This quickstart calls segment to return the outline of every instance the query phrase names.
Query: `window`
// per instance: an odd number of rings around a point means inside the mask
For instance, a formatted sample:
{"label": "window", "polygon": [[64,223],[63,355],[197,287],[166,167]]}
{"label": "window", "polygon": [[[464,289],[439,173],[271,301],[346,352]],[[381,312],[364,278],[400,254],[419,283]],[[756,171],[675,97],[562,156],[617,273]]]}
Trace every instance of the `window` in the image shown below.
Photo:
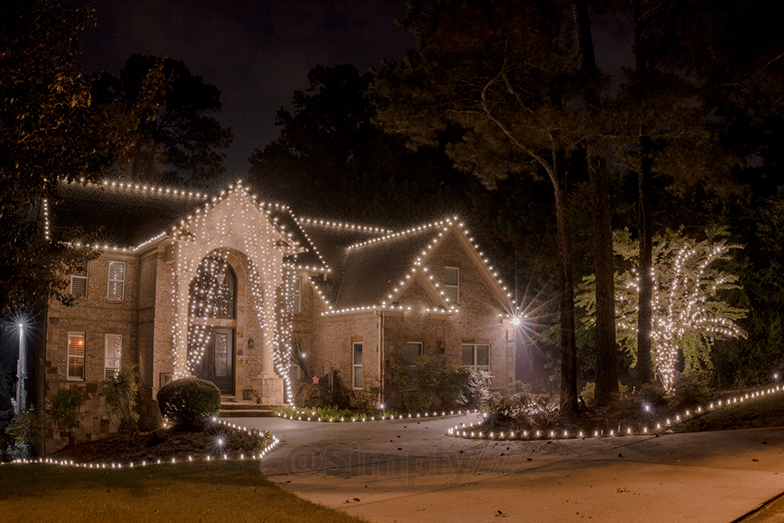
{"label": "window", "polygon": [[450,304],[459,305],[459,269],[455,267],[445,267],[444,272],[444,295],[448,300]]}
{"label": "window", "polygon": [[289,362],[289,379],[292,380],[299,381],[301,378],[301,368],[298,362],[292,358]]}
{"label": "window", "polygon": [[408,342],[406,348],[406,364],[410,366],[412,365],[416,365],[417,360],[423,355],[423,343],[419,342]]}
{"label": "window", "polygon": [[362,353],[363,343],[353,343],[352,375],[352,383],[354,389],[362,389]]}
{"label": "window", "polygon": [[295,277],[293,283],[293,313],[301,313],[301,291],[302,277]]}
{"label": "window", "polygon": [[488,370],[489,368],[489,345],[483,344],[462,344],[462,365]]}
{"label": "window", "polygon": [[126,262],[122,261],[109,261],[107,300],[124,300],[124,287]]}
{"label": "window", "polygon": [[189,285],[189,292],[190,300],[189,305],[190,315],[196,317],[220,318],[231,319],[236,318],[236,306],[237,282],[235,274],[232,268],[225,260],[211,256],[203,258],[196,276]]}
{"label": "window", "polygon": [[71,286],[70,293],[75,296],[81,297],[85,297],[87,293],[87,269],[85,265],[85,268],[74,271],[71,276]]}
{"label": "window", "polygon": [[120,366],[122,346],[122,336],[114,334],[105,334],[105,378],[116,377],[120,370]]}
{"label": "window", "polygon": [[67,375],[67,380],[75,380],[84,381],[84,357],[85,333],[69,332],[68,337]]}

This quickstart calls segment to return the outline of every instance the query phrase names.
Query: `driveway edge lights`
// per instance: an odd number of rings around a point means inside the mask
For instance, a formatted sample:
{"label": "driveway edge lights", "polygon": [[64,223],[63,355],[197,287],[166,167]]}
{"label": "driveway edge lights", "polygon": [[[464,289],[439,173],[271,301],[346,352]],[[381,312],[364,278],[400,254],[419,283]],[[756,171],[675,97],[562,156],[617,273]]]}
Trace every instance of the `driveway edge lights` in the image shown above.
{"label": "driveway edge lights", "polygon": [[[200,461],[212,462],[261,460],[276,448],[280,444],[280,440],[270,433],[272,441],[258,452],[247,456],[241,453],[239,458],[229,458],[227,454],[214,458],[210,455],[194,457],[192,454],[185,459],[156,459],[155,462],[149,461],[121,463],[122,462],[99,463],[80,462],[72,460],[47,458],[17,459],[10,462],[0,462],[0,465],[44,464],[58,466],[66,466],[79,468],[115,470],[130,469],[155,465],[178,464]],[[212,421],[250,434],[251,430],[241,426],[221,420]]]}
{"label": "driveway edge lights", "polygon": [[784,391],[780,385],[776,385],[775,388],[771,387],[743,394],[730,399],[711,402],[706,407],[698,406],[696,410],[686,410],[683,416],[680,415],[653,423],[648,427],[637,428],[631,427],[624,427],[617,430],[578,430],[574,431],[534,430],[490,432],[479,430],[483,423],[458,424],[447,430],[445,435],[464,439],[479,439],[509,441],[514,440],[533,440],[578,439],[629,436],[639,436],[656,435],[664,433],[673,426],[687,420],[724,407],[771,394]]}

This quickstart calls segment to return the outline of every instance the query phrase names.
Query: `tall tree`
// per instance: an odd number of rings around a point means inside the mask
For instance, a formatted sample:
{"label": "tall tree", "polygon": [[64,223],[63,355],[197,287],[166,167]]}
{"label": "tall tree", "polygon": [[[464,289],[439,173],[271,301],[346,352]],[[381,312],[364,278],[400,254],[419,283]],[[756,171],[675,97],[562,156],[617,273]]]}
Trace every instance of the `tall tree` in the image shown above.
{"label": "tall tree", "polygon": [[570,167],[583,148],[585,112],[578,109],[584,105],[584,94],[579,84],[580,70],[570,58],[572,50],[570,34],[562,34],[562,4],[558,2],[486,2],[442,1],[426,7],[415,5],[410,8],[402,24],[417,38],[417,48],[400,60],[387,62],[379,68],[376,87],[380,94],[378,120],[387,130],[407,136],[414,146],[435,145],[443,134],[453,128],[462,129],[461,138],[450,141],[448,150],[457,168],[475,174],[489,186],[510,175],[545,176],[550,180],[555,198],[559,268],[561,351],[561,409],[565,414],[577,411],[573,284],[570,230],[568,218]]}
{"label": "tall tree", "polygon": [[118,80],[105,73],[101,74],[97,96],[104,100],[118,100],[132,108],[151,93],[144,84],[151,71],[156,71],[165,79],[154,94],[154,106],[150,106],[139,128],[139,136],[129,154],[128,162],[121,170],[131,178],[157,182],[166,181],[201,181],[217,177],[225,172],[223,162],[225,155],[224,151],[231,143],[233,136],[230,128],[221,126],[217,119],[210,115],[221,111],[220,91],[215,85],[204,82],[202,77],[194,75],[183,62],[167,58],[134,54],[126,62]]}
{"label": "tall tree", "polygon": [[341,208],[341,217],[402,225],[441,212],[456,212],[451,202],[475,182],[472,178],[452,169],[443,153],[426,147],[416,153],[407,149],[402,139],[388,135],[372,125],[376,110],[369,96],[370,73],[361,74],[353,65],[340,65],[333,67],[317,66],[307,75],[311,85],[307,90],[294,92],[292,110],[280,109],[276,121],[281,130],[279,138],[263,149],[256,149],[251,158],[250,178],[270,195],[290,202],[301,201],[311,213],[328,216],[337,208]]}
{"label": "tall tree", "polygon": [[[83,77],[77,61],[81,46],[80,32],[95,23],[91,6],[65,4],[52,0],[8,0],[0,4],[0,159],[0,252],[0,314],[37,307],[48,295],[65,299],[63,274],[89,257],[88,251],[70,249],[65,244],[44,242],[46,232],[36,226],[42,199],[55,198],[58,182],[76,180],[95,181],[104,174],[104,170],[133,145],[144,108],[141,103],[129,108],[113,102],[96,106],[91,95],[95,81]],[[158,78],[153,73],[144,79],[145,90],[154,90]]]}
{"label": "tall tree", "polygon": [[609,174],[605,157],[608,145],[601,137],[605,109],[601,97],[604,77],[597,67],[589,13],[589,0],[574,0],[572,7],[580,65],[585,95],[586,108],[591,117],[593,133],[589,133],[585,145],[586,165],[589,175],[591,207],[593,227],[595,289],[595,321],[594,340],[596,372],[595,402],[597,406],[607,406],[618,391],[618,364],[615,325],[615,298],[613,278],[614,270],[612,228],[610,201]]}
{"label": "tall tree", "polygon": [[681,2],[674,0],[635,0],[632,4],[635,67],[628,72],[619,98],[624,127],[635,130],[634,139],[627,141],[627,150],[633,151],[631,164],[638,177],[640,303],[638,325],[637,384],[649,382],[653,377],[651,366],[652,277],[651,272],[652,241],[657,208],[662,204],[656,196],[656,187],[668,186],[669,193],[677,195],[696,189],[704,194],[723,196],[739,191],[740,187],[730,175],[733,169],[746,163],[730,146],[726,132],[740,115],[743,120],[781,113],[780,93],[782,60],[784,45],[777,24],[769,19],[777,4],[769,1],[719,4],[707,1]]}

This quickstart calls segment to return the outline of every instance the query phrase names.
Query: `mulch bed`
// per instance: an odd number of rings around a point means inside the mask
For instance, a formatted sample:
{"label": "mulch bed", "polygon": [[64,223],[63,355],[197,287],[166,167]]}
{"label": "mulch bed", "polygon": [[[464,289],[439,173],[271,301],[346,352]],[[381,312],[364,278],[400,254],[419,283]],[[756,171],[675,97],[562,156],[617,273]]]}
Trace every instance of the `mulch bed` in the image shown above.
{"label": "mulch bed", "polygon": [[[73,447],[66,447],[49,456],[55,459],[66,459],[84,463],[113,462],[122,463],[176,459],[203,458],[209,455],[222,458],[225,453],[230,458],[239,458],[242,451],[230,447],[227,443],[222,447],[218,447],[216,429],[193,432],[179,432],[168,429],[159,429],[154,431],[140,433],[133,435],[117,435],[94,441],[81,443]],[[228,438],[224,436],[222,439],[227,442]]]}

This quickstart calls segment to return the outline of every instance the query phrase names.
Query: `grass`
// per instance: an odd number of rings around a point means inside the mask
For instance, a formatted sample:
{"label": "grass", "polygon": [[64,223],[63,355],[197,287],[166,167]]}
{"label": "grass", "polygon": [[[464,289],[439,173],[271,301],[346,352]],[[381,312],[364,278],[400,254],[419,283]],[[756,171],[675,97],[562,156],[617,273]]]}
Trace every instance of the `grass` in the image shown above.
{"label": "grass", "polygon": [[66,523],[163,521],[167,523],[182,522],[218,522],[237,521],[260,522],[294,522],[317,521],[321,523],[359,523],[365,520],[304,500],[275,486],[260,473],[258,461],[214,463],[196,462],[176,465],[158,465],[122,470],[95,470],[53,466],[8,464],[0,466],[0,519],[4,522],[58,522]]}
{"label": "grass", "polygon": [[750,399],[740,403],[734,403],[717,410],[706,413],[694,419],[687,420],[672,429],[677,432],[691,432],[784,426],[784,400],[781,391],[776,393]]}

